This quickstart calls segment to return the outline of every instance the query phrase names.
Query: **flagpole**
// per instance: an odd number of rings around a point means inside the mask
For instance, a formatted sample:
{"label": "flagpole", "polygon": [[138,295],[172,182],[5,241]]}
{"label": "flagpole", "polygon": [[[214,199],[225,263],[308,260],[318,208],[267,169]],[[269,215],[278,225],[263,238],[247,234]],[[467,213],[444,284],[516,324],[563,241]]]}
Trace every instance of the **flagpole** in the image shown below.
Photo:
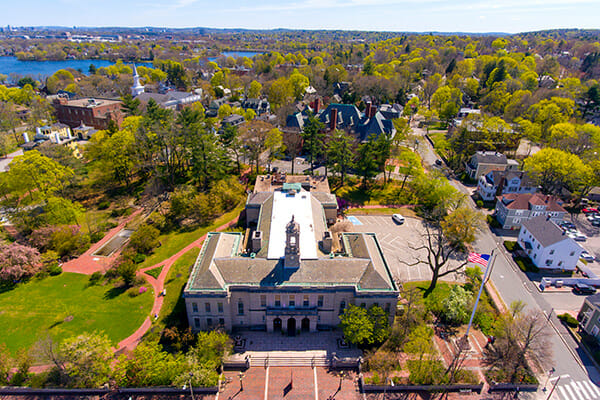
{"label": "flagpole", "polygon": [[491,271],[491,267],[495,259],[495,249],[493,249],[491,253],[490,259],[487,264],[486,268],[480,287],[472,313],[470,319],[464,338],[464,342],[465,346],[468,346],[468,337],[469,333],[476,311],[487,277],[489,271]]}

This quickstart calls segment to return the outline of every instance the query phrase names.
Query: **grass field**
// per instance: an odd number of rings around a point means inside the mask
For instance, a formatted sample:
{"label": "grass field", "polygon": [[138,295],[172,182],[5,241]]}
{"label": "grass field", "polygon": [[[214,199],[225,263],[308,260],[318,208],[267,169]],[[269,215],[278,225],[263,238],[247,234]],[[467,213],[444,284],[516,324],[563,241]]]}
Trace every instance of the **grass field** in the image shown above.
{"label": "grass field", "polygon": [[240,205],[240,206],[216,219],[211,225],[199,228],[189,232],[174,232],[164,235],[160,235],[159,240],[162,245],[153,252],[145,261],[139,264],[139,268],[148,267],[165,260],[175,254],[186,246],[207,233],[212,231],[236,217],[243,209],[245,205]]}
{"label": "grass field", "polygon": [[64,273],[59,276],[49,277],[42,280],[33,280],[8,291],[0,293],[0,342],[4,342],[13,353],[22,348],[29,348],[39,339],[49,335],[58,340],[87,331],[104,331],[112,341],[114,345],[134,332],[149,314],[153,303],[153,294],[150,290],[136,297],[130,297],[121,288],[115,288],[111,285],[101,286],[88,286],[89,276],[72,273]]}
{"label": "grass field", "polygon": [[190,273],[191,268],[198,256],[200,249],[196,248],[190,250],[178,259],[171,267],[165,281],[165,286],[167,293],[162,306],[158,323],[163,326],[177,326],[186,320],[185,304],[181,295]]}

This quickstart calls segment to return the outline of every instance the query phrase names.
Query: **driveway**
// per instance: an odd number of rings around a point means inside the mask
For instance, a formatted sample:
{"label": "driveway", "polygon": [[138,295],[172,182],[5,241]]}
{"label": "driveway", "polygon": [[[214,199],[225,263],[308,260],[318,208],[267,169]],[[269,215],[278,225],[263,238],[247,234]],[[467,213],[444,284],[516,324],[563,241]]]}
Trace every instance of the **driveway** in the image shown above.
{"label": "driveway", "polygon": [[[398,225],[392,220],[391,215],[379,215],[377,216],[354,216],[360,225],[354,225],[354,230],[358,232],[372,232],[376,234],[393,276],[401,282],[414,281],[427,281],[431,279],[432,274],[427,265],[422,264],[414,265],[418,259],[426,260],[426,250],[413,250],[423,244],[425,230],[420,219],[407,217],[404,224]],[[462,274],[452,273],[442,278],[448,281],[464,281]],[[451,265],[458,265],[458,261],[451,261]]]}

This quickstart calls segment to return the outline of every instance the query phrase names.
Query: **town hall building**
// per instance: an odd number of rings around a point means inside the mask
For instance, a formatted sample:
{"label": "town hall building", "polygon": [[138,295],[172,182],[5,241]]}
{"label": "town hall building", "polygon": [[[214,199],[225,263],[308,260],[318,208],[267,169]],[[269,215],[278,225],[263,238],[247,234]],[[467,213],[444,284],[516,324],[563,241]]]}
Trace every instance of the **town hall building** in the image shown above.
{"label": "town hall building", "polygon": [[393,322],[399,292],[375,234],[348,232],[335,233],[328,229],[337,220],[337,204],[335,196],[330,193],[327,177],[287,176],[283,173],[269,176],[259,176],[253,193],[248,196],[245,213],[247,226],[246,233],[234,232],[213,232],[208,234],[184,290],[184,296],[189,324],[194,331],[205,330],[222,327],[228,331],[246,329],[295,334],[335,328],[340,322],[339,317],[349,304],[368,308],[374,304],[385,310]]}

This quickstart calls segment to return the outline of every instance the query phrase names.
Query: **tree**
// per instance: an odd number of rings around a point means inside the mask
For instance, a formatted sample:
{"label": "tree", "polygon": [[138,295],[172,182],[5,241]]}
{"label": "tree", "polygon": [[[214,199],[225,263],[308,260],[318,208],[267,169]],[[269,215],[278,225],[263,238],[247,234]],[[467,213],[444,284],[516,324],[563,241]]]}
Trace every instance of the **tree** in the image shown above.
{"label": "tree", "polygon": [[127,259],[121,259],[116,269],[117,274],[121,277],[125,286],[128,287],[132,286],[135,281],[135,279],[137,272],[137,268],[135,264],[131,260]]}
{"label": "tree", "polygon": [[9,351],[5,344],[0,343],[0,386],[7,386],[9,383],[9,374],[11,370],[13,362]]}
{"label": "tree", "polygon": [[472,297],[472,293],[466,290],[461,285],[454,285],[451,289],[449,295],[443,302],[444,308],[443,316],[444,320],[452,324],[460,325],[466,323],[469,317],[471,299]]}
{"label": "tree", "polygon": [[240,142],[240,138],[237,126],[227,124],[224,128],[222,132],[219,137],[220,141],[227,150],[234,155],[236,162],[237,170],[237,174],[241,176],[241,169],[240,158],[242,153],[242,147]]}
{"label": "tree", "polygon": [[552,360],[552,355],[547,321],[545,316],[540,312],[531,312],[526,314],[518,313],[513,317],[506,314],[494,331],[495,340],[494,344],[486,347],[483,352],[484,358],[482,362],[492,370],[499,380],[515,383],[523,382],[532,373],[528,361],[536,360],[542,365],[548,365]]}
{"label": "tree", "polygon": [[122,102],[121,109],[126,116],[136,116],[141,114],[139,108],[140,104],[140,100],[136,98],[133,98],[131,94],[127,94],[121,97]]}
{"label": "tree", "polygon": [[11,167],[7,174],[9,185],[17,194],[29,193],[30,198],[33,198],[33,194],[35,190],[39,191],[43,196],[47,196],[61,190],[66,184],[69,178],[74,175],[73,171],[69,168],[62,166],[49,158],[42,155],[36,149],[25,153],[24,155],[16,157],[11,164]]}
{"label": "tree", "polygon": [[272,125],[266,122],[257,120],[253,120],[243,125],[240,129],[240,138],[245,147],[250,160],[255,163],[257,174],[259,169],[260,158],[264,151],[268,150],[271,154],[282,146],[282,134],[278,129],[274,129]]}
{"label": "tree", "polygon": [[355,306],[351,304],[344,311],[340,316],[340,325],[347,340],[351,343],[363,346],[383,343],[389,334],[389,326],[388,317],[384,310],[377,306],[372,306],[367,310],[361,307]]}
{"label": "tree", "polygon": [[368,179],[375,177],[379,169],[379,165],[377,157],[376,143],[373,137],[370,137],[367,141],[359,145],[355,159],[355,166],[357,171],[362,178],[362,185],[366,187]]}
{"label": "tree", "polygon": [[447,124],[457,115],[459,110],[462,105],[462,92],[457,88],[451,88],[448,86],[442,86],[435,92],[431,98],[431,105],[443,121]]}
{"label": "tree", "polygon": [[64,372],[69,378],[69,386],[84,388],[92,388],[99,387],[108,382],[111,370],[111,362],[113,358],[113,354],[111,341],[104,334],[92,333],[87,332],[78,336],[69,338],[62,342],[59,348],[59,353],[64,365]]}
{"label": "tree", "polygon": [[41,269],[41,261],[39,253],[36,249],[13,242],[13,243],[0,245],[0,280],[10,283],[32,276]]}
{"label": "tree", "polygon": [[524,164],[524,168],[532,178],[541,188],[542,193],[560,195],[563,189],[567,189],[573,192],[578,190],[587,180],[591,179],[592,171],[590,167],[584,164],[582,160],[577,156],[558,149],[548,148],[544,148],[535,154],[527,158]]}
{"label": "tree", "polygon": [[269,100],[274,110],[276,110],[281,107],[287,104],[292,102],[295,97],[295,90],[289,80],[285,77],[280,77],[272,83],[269,92]]}
{"label": "tree", "polygon": [[250,84],[247,93],[247,97],[250,98],[257,98],[261,95],[262,86],[260,83],[255,80],[252,80]]}
{"label": "tree", "polygon": [[[481,226],[481,217],[472,216],[463,220],[461,215],[468,215],[463,206],[458,208],[443,219],[437,218],[424,224],[425,229],[422,244],[418,246],[409,246],[413,251],[425,252],[425,257],[409,265],[415,265],[422,264],[427,265],[432,273],[432,277],[429,285],[424,294],[426,298],[432,292],[436,285],[439,278],[458,271],[466,265],[467,261],[464,253],[465,245],[473,242],[475,238],[475,233]],[[451,261],[455,262],[454,265],[449,265]]]}
{"label": "tree", "polygon": [[158,229],[150,225],[146,224],[142,224],[131,236],[129,240],[128,246],[134,249],[136,252],[144,254],[150,254],[154,249],[160,245],[158,238],[160,234]]}
{"label": "tree", "polygon": [[336,173],[340,173],[341,181],[340,185],[343,186],[345,177],[348,172],[353,166],[353,153],[352,148],[353,138],[344,131],[336,129],[333,133],[331,138],[328,142],[327,151],[327,160],[329,167]]}
{"label": "tree", "polygon": [[44,212],[43,217],[46,224],[51,225],[65,225],[78,224],[79,219],[85,211],[83,207],[78,203],[74,203],[67,199],[52,196],[46,200],[46,204],[44,207]]}
{"label": "tree", "polygon": [[324,132],[323,134],[324,125],[320,120],[313,115],[309,115],[308,119],[303,127],[302,136],[304,140],[304,149],[308,152],[311,171],[311,176],[313,173],[315,161],[322,153],[324,145]]}

